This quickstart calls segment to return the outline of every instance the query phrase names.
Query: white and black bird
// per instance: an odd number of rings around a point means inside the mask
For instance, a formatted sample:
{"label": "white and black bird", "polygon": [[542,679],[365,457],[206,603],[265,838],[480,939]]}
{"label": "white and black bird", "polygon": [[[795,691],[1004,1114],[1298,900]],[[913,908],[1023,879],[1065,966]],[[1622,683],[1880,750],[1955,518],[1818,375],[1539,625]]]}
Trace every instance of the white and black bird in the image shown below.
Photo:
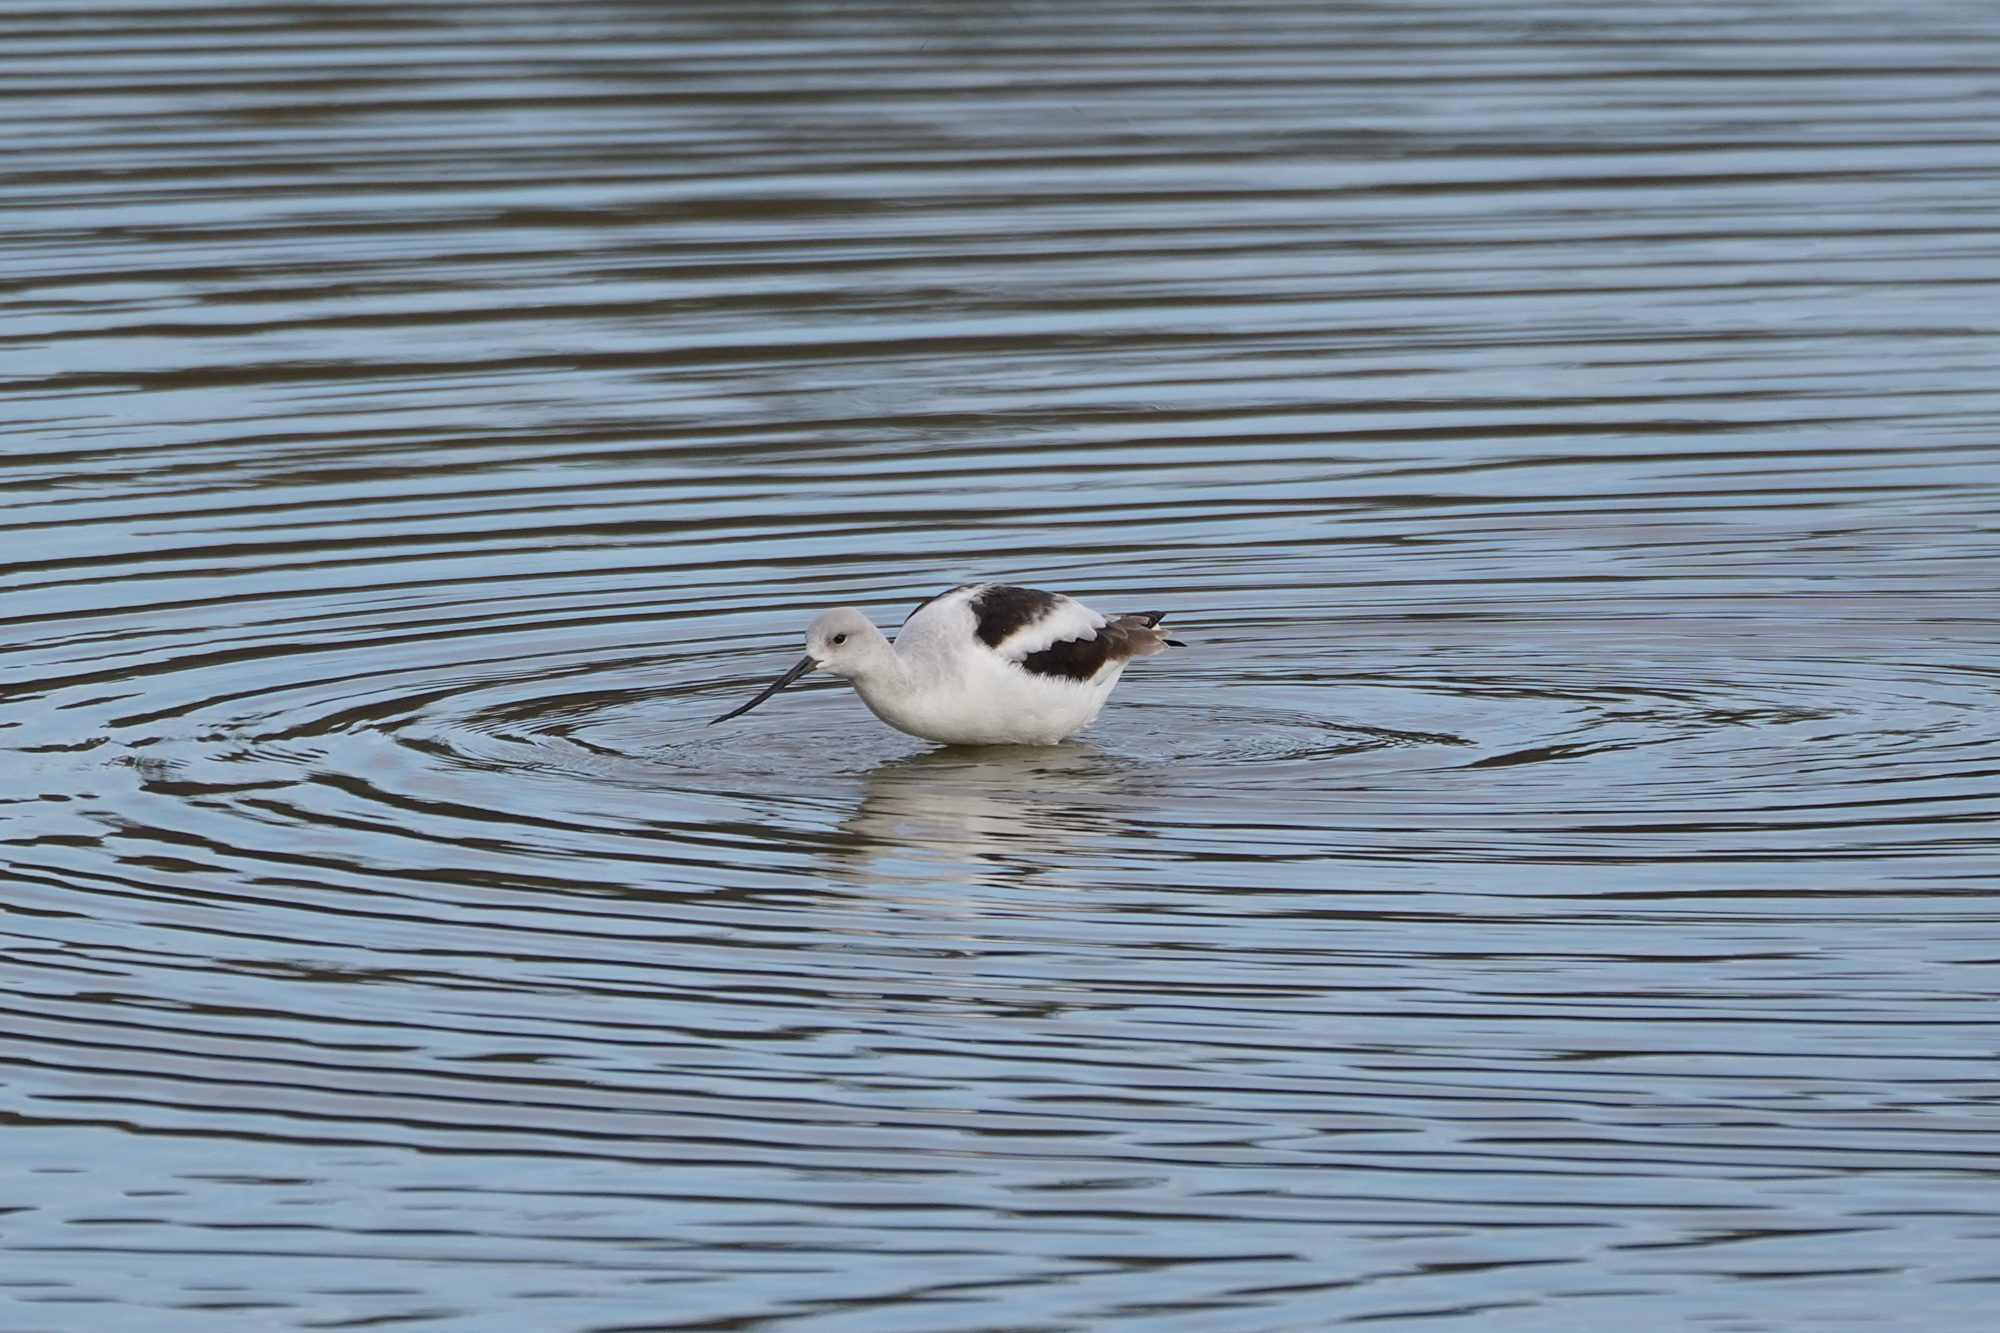
{"label": "white and black bird", "polygon": [[1002,584],[982,583],[962,586],[929,598],[909,613],[892,644],[862,611],[845,607],[819,613],[806,632],[807,655],[749,702],[713,720],[719,723],[754,708],[800,677],[817,668],[849,680],[869,708],[891,727],[923,738],[951,744],[1056,744],[1091,724],[1131,659],[1184,645],[1166,636],[1163,611],[1103,615],[1062,594]]}

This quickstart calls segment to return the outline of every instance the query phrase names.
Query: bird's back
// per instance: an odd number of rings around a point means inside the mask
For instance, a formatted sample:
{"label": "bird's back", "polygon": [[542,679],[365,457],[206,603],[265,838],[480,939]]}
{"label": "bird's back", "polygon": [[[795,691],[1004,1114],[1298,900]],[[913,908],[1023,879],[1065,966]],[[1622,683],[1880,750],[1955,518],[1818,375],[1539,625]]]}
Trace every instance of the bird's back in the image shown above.
{"label": "bird's back", "polygon": [[906,699],[869,701],[887,721],[921,736],[962,743],[1054,743],[1092,722],[1130,658],[1163,651],[1168,644],[1157,612],[1105,616],[1064,595],[988,582],[957,587],[921,603],[906,619],[895,640],[897,654],[910,666],[912,691]]}

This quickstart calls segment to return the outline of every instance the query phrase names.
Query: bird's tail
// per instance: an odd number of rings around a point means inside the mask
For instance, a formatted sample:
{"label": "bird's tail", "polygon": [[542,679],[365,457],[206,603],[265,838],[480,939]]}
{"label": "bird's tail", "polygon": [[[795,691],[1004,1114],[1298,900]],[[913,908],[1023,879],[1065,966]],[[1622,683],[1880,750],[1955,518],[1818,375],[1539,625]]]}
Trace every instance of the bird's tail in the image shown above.
{"label": "bird's tail", "polygon": [[1164,651],[1169,647],[1186,647],[1183,642],[1167,637],[1167,632],[1161,625],[1168,613],[1161,611],[1122,614],[1111,617],[1111,622],[1129,638],[1132,645],[1132,656],[1149,655]]}

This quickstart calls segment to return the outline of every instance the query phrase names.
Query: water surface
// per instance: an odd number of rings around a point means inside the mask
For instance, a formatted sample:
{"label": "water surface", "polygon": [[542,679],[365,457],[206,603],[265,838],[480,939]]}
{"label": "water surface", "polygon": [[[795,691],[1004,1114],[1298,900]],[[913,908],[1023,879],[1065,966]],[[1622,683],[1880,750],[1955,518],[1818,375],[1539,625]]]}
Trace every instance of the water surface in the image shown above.
{"label": "water surface", "polygon": [[[0,626],[2,1324],[39,1333],[232,1328],[1027,1330],[1989,1329],[2000,1323],[2000,563],[2000,236],[2000,15],[1975,5],[1232,5],[13,5],[0,18]],[[1070,591],[1107,610],[1171,607],[1189,650],[1138,664],[1087,737],[1049,752],[945,751],[882,729],[843,688],[802,688],[723,728],[700,726],[792,661],[811,611],[855,603],[888,624],[939,587],[990,576]]]}

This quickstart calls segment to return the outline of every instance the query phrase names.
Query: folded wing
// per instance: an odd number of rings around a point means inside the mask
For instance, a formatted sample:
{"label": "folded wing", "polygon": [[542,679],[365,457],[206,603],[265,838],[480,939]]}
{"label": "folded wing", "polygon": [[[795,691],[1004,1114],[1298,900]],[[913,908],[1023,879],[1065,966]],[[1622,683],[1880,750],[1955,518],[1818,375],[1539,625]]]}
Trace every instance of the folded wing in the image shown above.
{"label": "folded wing", "polygon": [[976,639],[1001,657],[1034,675],[1087,683],[1119,668],[1131,658],[1163,651],[1170,641],[1156,628],[1164,613],[1152,612],[1105,616],[1061,594],[992,583],[953,591],[964,595]]}

